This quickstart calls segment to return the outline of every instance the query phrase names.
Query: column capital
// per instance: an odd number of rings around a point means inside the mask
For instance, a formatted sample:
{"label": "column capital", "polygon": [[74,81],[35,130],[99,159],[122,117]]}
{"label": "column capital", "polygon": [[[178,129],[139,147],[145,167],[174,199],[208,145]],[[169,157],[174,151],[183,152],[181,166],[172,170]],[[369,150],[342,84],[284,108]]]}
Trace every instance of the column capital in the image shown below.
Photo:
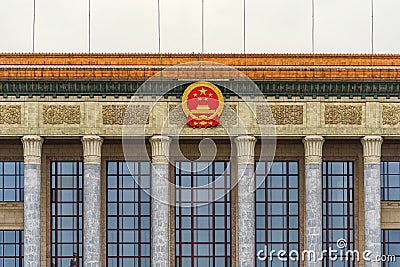
{"label": "column capital", "polygon": [[101,149],[103,141],[103,138],[99,136],[83,136],[81,139],[83,146],[84,164],[101,164]]}
{"label": "column capital", "polygon": [[21,141],[23,145],[24,157],[24,164],[41,164],[41,155],[42,145],[44,141],[43,137],[37,136],[25,136],[21,138]]}
{"label": "column capital", "polygon": [[383,138],[380,136],[366,136],[360,139],[363,146],[364,165],[365,164],[380,164],[381,152],[381,146],[383,142]]}
{"label": "column capital", "polygon": [[305,152],[305,164],[322,164],[322,150],[325,139],[321,136],[308,136],[304,137],[302,141],[303,141]]}
{"label": "column capital", "polygon": [[255,145],[257,140],[254,136],[246,135],[242,135],[244,136],[239,136],[235,138],[236,147],[237,151],[237,158],[238,164],[254,164],[254,155]]}
{"label": "column capital", "polygon": [[161,135],[158,135],[151,137],[150,140],[152,151],[152,163],[155,164],[169,164],[169,156],[170,144],[172,141],[171,137]]}

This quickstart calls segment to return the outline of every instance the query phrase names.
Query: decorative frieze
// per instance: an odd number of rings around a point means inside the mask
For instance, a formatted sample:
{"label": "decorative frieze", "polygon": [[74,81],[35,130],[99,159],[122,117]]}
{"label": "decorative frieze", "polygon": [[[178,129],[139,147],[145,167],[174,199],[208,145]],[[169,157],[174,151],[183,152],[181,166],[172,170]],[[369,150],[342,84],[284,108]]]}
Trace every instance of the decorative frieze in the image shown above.
{"label": "decorative frieze", "polygon": [[325,124],[338,125],[338,124],[343,125],[361,125],[362,123],[362,106],[360,105],[326,105],[325,108],[325,112],[324,116],[325,120]]}
{"label": "decorative frieze", "polygon": [[237,125],[238,119],[237,109],[238,109],[236,104],[232,104],[228,105],[226,103],[225,108],[221,115],[221,124],[224,125],[229,125],[234,126],[232,125]]}
{"label": "decorative frieze", "polygon": [[80,124],[81,120],[81,115],[80,106],[78,105],[44,105],[43,108],[43,124],[49,124],[53,125],[58,124]]}
{"label": "decorative frieze", "polygon": [[398,105],[383,105],[382,113],[382,117],[383,125],[393,125],[391,126],[398,125],[400,122],[400,106]]}
{"label": "decorative frieze", "polygon": [[104,125],[132,125],[149,124],[149,119],[150,109],[148,105],[102,105],[102,116]]}
{"label": "decorative frieze", "polygon": [[1,105],[0,108],[0,124],[21,124],[21,105]]}
{"label": "decorative frieze", "polygon": [[271,106],[263,105],[258,105],[256,109],[257,120],[259,124],[266,125],[270,124],[281,125],[303,125],[303,105],[269,105]]}
{"label": "decorative frieze", "polygon": [[169,113],[168,115],[169,125],[182,125],[186,124],[187,119],[184,114],[182,107],[182,105],[174,104],[170,104],[168,107]]}

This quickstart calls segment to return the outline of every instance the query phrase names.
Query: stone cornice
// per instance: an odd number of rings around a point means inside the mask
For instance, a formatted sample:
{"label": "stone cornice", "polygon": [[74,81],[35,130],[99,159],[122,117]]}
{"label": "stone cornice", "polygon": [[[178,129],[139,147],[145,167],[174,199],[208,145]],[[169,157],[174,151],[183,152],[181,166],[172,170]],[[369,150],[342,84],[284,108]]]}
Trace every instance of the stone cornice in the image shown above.
{"label": "stone cornice", "polygon": [[380,164],[381,152],[381,146],[383,142],[383,138],[380,136],[366,136],[360,139],[363,146],[364,165],[365,164]]}
{"label": "stone cornice", "polygon": [[42,145],[44,141],[43,137],[37,136],[25,136],[21,138],[21,141],[23,145],[24,155],[24,164],[41,164],[41,159]]}
{"label": "stone cornice", "polygon": [[307,136],[303,138],[303,142],[305,151],[305,164],[321,164],[322,162],[322,154],[323,144],[325,140],[324,137],[320,136]]}
{"label": "stone cornice", "polygon": [[239,136],[235,138],[235,142],[237,151],[237,160],[238,164],[254,164],[254,152],[255,146],[257,139],[253,136],[243,135],[245,136]]}
{"label": "stone cornice", "polygon": [[87,164],[101,164],[101,149],[103,141],[103,138],[102,138],[98,136],[85,136],[81,138],[81,141],[83,145],[84,163]]}
{"label": "stone cornice", "polygon": [[150,140],[152,151],[152,163],[155,164],[169,164],[169,156],[170,144],[172,140],[170,137],[166,136],[162,136],[158,135],[159,136],[154,136],[150,138]]}

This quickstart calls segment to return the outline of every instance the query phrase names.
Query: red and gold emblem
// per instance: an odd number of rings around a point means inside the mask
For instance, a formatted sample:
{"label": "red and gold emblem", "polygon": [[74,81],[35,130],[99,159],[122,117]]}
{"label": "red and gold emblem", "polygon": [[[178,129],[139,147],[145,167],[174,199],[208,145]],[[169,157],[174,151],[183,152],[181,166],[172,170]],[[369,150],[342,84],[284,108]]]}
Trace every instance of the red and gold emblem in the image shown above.
{"label": "red and gold emblem", "polygon": [[187,117],[187,124],[193,127],[205,128],[208,127],[216,127],[219,123],[219,116],[221,115],[224,105],[224,99],[222,94],[218,87],[208,82],[196,82],[188,87],[185,91],[182,97],[182,102],[183,110]]}

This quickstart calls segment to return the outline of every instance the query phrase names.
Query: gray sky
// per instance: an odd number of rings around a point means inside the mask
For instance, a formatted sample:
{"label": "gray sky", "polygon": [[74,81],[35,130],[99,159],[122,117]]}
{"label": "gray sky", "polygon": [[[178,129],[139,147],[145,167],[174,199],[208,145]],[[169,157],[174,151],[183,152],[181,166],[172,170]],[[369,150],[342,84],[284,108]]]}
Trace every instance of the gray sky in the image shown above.
{"label": "gray sky", "polygon": [[[92,0],[92,52],[158,52],[157,19],[157,0]],[[247,53],[311,53],[311,0],[247,0],[247,6],[247,49]],[[315,0],[315,52],[320,53],[371,53],[371,0]],[[36,52],[88,52],[88,0],[36,0],[37,9],[36,18]],[[161,0],[161,40],[162,52],[201,52],[201,0]],[[243,52],[243,0],[205,0],[205,52]],[[32,52],[32,26],[33,0],[0,0],[0,52]],[[375,53],[400,53],[400,0],[375,0]]]}

